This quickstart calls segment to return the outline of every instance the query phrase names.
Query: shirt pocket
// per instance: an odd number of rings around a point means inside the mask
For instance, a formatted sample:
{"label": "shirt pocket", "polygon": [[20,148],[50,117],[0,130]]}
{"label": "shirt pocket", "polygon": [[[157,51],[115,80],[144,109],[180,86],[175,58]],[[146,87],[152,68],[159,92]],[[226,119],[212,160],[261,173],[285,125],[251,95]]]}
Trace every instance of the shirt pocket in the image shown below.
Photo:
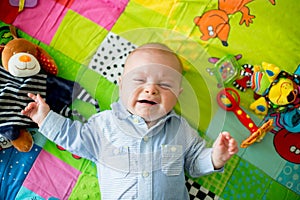
{"label": "shirt pocket", "polygon": [[161,165],[162,171],[165,175],[170,176],[175,176],[180,175],[183,169],[183,149],[181,145],[162,145],[161,150],[162,154],[161,161]]}
{"label": "shirt pocket", "polygon": [[103,158],[103,163],[107,171],[106,173],[110,174],[112,178],[123,178],[127,176],[129,174],[130,170],[129,151],[129,147],[125,146],[121,147],[109,148],[104,155],[105,155]]}

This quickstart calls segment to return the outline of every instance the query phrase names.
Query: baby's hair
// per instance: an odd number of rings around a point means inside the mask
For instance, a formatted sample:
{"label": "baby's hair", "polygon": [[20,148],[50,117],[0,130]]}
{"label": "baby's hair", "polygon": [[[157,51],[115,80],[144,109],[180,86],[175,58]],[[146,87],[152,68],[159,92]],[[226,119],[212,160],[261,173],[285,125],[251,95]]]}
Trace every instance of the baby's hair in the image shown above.
{"label": "baby's hair", "polygon": [[137,49],[151,48],[152,49],[158,49],[171,52],[173,53],[173,51],[166,45],[162,43],[148,43],[144,44],[138,47]]}
{"label": "baby's hair", "polygon": [[131,56],[136,52],[142,50],[156,51],[160,51],[161,53],[165,53],[172,54],[177,60],[179,64],[180,69],[182,72],[183,68],[183,65],[178,55],[171,49],[166,45],[161,43],[154,42],[152,43],[147,43],[142,45],[138,47],[130,53],[127,59]]}

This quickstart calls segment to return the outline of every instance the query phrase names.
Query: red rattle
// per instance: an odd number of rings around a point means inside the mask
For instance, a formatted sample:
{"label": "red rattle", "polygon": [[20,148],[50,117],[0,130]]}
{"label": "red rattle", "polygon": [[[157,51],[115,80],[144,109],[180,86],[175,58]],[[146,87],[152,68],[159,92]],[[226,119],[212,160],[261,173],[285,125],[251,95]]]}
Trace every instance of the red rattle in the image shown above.
{"label": "red rattle", "polygon": [[234,89],[230,88],[226,88],[222,90],[217,94],[217,101],[220,107],[225,110],[228,111],[232,111],[236,116],[241,123],[249,130],[251,134],[248,138],[244,140],[240,146],[243,148],[245,148],[249,146],[255,142],[260,142],[268,131],[272,130],[273,119],[270,119],[260,127],[257,127],[256,125],[250,117],[239,105],[240,101],[240,97],[239,95]]}

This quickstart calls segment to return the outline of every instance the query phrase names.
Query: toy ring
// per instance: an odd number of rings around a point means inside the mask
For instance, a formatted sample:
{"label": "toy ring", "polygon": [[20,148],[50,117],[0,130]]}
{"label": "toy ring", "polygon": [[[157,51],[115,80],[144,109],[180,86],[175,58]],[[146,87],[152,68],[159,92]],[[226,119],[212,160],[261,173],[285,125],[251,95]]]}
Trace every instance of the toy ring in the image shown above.
{"label": "toy ring", "polygon": [[217,101],[220,107],[227,111],[230,111],[234,113],[238,119],[250,132],[251,133],[249,137],[242,142],[241,147],[245,148],[257,141],[258,142],[262,140],[266,133],[272,129],[273,120],[271,119],[265,123],[260,127],[257,127],[256,125],[251,118],[239,105],[240,101],[240,97],[239,95],[234,89],[230,88],[226,88],[222,90],[217,94]]}
{"label": "toy ring", "polygon": [[240,96],[238,94],[234,89],[230,88],[225,88],[225,89],[220,91],[217,95],[217,101],[220,107],[224,109],[225,110],[229,111],[233,111],[235,109],[239,107],[240,100]]}

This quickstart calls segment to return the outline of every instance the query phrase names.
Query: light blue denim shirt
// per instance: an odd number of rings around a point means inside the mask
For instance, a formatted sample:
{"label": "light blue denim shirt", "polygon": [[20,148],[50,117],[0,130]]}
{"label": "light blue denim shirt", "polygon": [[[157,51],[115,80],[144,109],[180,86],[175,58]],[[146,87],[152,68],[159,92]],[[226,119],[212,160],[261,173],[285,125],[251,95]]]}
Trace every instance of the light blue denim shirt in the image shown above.
{"label": "light blue denim shirt", "polygon": [[96,163],[97,167],[100,187],[102,199],[139,199],[143,200],[158,199],[178,199],[180,200],[189,199],[188,191],[185,186],[185,171],[195,178],[215,171],[212,164],[211,157],[211,148],[206,148],[204,140],[199,137],[198,132],[191,128],[185,119],[178,115],[173,111],[159,121],[155,126],[148,128],[146,123],[141,117],[130,114],[120,102],[116,102],[111,105],[112,110],[104,111],[94,115],[85,124],[65,118],[52,111],[48,114],[40,128],[40,132],[57,144],[75,154],[88,159]]}

